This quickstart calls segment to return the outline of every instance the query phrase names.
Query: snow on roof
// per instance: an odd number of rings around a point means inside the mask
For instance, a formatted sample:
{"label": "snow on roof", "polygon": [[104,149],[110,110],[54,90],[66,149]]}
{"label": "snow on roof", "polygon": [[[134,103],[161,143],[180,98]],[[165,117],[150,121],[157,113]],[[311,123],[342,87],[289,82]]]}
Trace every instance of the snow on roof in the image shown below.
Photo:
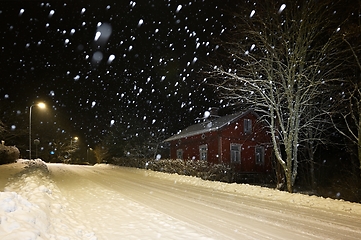
{"label": "snow on roof", "polygon": [[244,112],[239,112],[234,114],[228,115],[210,120],[205,121],[197,124],[192,125],[186,128],[179,133],[165,140],[167,142],[192,136],[204,133],[218,130],[234,122],[240,118],[251,112],[255,115],[254,110],[250,109]]}

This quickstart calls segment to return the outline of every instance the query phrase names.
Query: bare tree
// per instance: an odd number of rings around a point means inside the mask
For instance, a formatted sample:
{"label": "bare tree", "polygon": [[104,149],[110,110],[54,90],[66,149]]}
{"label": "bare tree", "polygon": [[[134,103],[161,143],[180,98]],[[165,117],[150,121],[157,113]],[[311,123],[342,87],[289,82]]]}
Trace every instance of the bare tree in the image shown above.
{"label": "bare tree", "polygon": [[97,163],[100,163],[107,162],[107,161],[110,157],[109,153],[109,149],[101,143],[99,143],[99,144],[95,146],[94,151],[95,156]]}
{"label": "bare tree", "polygon": [[334,92],[335,103],[332,109],[328,113],[333,124],[337,131],[352,143],[357,149],[356,155],[357,155],[361,175],[361,46],[360,42],[361,32],[361,0],[356,1],[352,1],[352,7],[348,7],[349,11],[344,11],[344,15],[348,17],[346,19],[338,28],[339,33],[338,37],[340,42],[343,44],[338,48],[338,52],[342,54],[342,59],[343,63],[342,72],[340,72],[341,78],[338,82],[338,87]]}
{"label": "bare tree", "polygon": [[[332,80],[333,76],[332,69],[337,68],[340,63],[336,57],[334,49],[338,44],[336,35],[339,34],[334,20],[340,17],[335,11],[338,2],[309,0],[303,1],[293,1],[264,1],[264,3],[244,3],[240,6],[232,19],[233,27],[229,30],[228,39],[222,40],[222,46],[225,52],[230,58],[229,63],[223,60],[222,64],[214,66],[211,71],[211,77],[217,81],[214,85],[225,99],[253,108],[263,116],[263,120],[267,122],[271,133],[275,156],[284,171],[288,191],[292,192],[298,169],[298,150],[300,142],[306,140],[299,137],[307,137],[306,132],[315,127],[324,112],[315,108],[318,100],[325,97],[328,82]],[[309,111],[312,106],[313,111]]]}
{"label": "bare tree", "polygon": [[304,159],[299,159],[304,162],[304,167],[308,169],[307,175],[310,185],[314,191],[317,185],[317,180],[315,176],[315,157],[316,153],[322,145],[328,145],[331,143],[330,136],[334,130],[331,122],[329,118],[326,114],[320,111],[327,111],[332,107],[330,99],[331,91],[327,90],[323,91],[322,98],[314,99],[317,101],[310,102],[306,108],[306,114],[304,114],[301,120],[302,124],[301,125],[299,141],[299,156]]}
{"label": "bare tree", "polygon": [[145,127],[143,122],[138,120],[133,120],[130,122],[120,122],[113,125],[110,129],[108,133],[102,140],[101,144],[96,148],[96,152],[98,152],[100,156],[106,154],[106,158],[117,157],[125,157],[148,158],[156,158],[157,154],[163,153],[163,141],[166,135],[164,129],[160,129],[154,126]]}

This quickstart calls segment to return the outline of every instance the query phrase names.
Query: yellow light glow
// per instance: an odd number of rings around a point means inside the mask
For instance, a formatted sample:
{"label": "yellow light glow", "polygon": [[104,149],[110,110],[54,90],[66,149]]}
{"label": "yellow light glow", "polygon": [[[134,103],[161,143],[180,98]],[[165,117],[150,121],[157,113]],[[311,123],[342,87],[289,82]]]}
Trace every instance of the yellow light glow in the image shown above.
{"label": "yellow light glow", "polygon": [[45,103],[41,102],[37,104],[38,107],[44,109],[42,108],[46,108],[46,107]]}

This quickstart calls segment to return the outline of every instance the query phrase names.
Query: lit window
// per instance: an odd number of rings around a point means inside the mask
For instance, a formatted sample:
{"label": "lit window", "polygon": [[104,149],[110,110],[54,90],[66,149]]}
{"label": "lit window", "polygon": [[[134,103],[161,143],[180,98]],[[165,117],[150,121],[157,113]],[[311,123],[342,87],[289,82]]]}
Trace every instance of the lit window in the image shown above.
{"label": "lit window", "polygon": [[256,164],[263,165],[264,163],[264,153],[265,151],[263,146],[256,146],[255,149],[255,154]]}
{"label": "lit window", "polygon": [[206,145],[201,145],[199,146],[200,160],[208,161],[207,160],[207,145],[205,144]]}
{"label": "lit window", "polygon": [[237,163],[241,162],[241,145],[239,144],[231,143],[230,148],[230,152],[231,162],[239,162]]}

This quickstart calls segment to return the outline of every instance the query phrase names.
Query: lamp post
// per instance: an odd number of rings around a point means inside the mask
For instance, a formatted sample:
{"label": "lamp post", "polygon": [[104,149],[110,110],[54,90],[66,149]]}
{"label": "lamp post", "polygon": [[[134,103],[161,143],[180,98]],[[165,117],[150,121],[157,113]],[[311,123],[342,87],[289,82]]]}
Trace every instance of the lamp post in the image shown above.
{"label": "lamp post", "polygon": [[88,148],[87,151],[87,160],[85,161],[89,162],[89,159],[88,154],[89,156],[88,152],[90,149],[90,151],[94,150],[92,148]]}
{"label": "lamp post", "polygon": [[31,160],[31,147],[32,143],[31,138],[31,121],[32,111],[32,107],[37,106],[42,109],[43,109],[47,106],[45,104],[41,102],[42,103],[35,104],[30,106],[29,109],[29,160]]}
{"label": "lamp post", "polygon": [[[73,137],[75,138],[71,138],[71,149],[74,141],[75,144],[78,140],[78,137]],[[74,140],[73,141],[73,139],[74,139]]]}
{"label": "lamp post", "polygon": [[[74,154],[78,148],[79,147],[75,144],[77,143],[79,138],[77,137],[72,137],[71,139],[69,151],[68,152],[70,157],[69,162],[72,161],[74,164],[73,155],[73,154],[76,155]],[[73,143],[75,143],[74,146],[73,148]]]}
{"label": "lamp post", "polygon": [[38,139],[36,139],[33,141],[36,147],[36,160],[38,157],[38,145],[40,144],[40,140]]}

